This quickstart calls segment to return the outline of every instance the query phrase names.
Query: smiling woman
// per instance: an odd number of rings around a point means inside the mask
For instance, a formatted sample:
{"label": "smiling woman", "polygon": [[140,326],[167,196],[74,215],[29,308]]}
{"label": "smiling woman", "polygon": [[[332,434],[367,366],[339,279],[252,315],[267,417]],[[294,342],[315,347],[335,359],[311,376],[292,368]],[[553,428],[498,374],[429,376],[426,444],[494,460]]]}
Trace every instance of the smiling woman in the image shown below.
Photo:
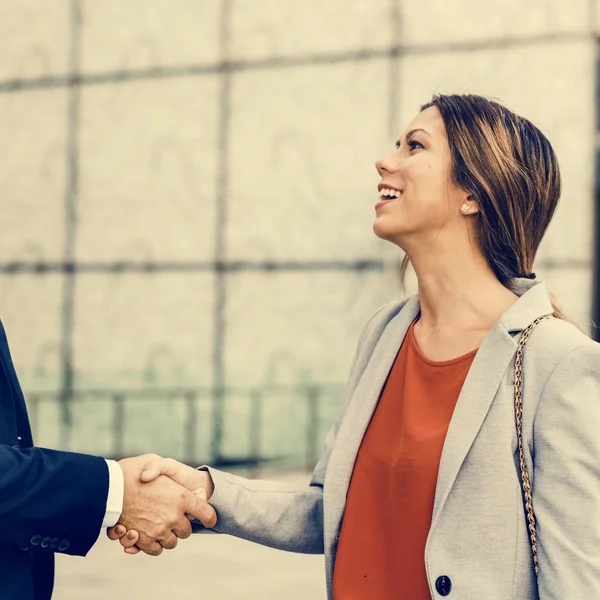
{"label": "smiling woman", "polygon": [[[203,465],[198,471],[171,461],[152,461],[146,482],[163,473],[207,497],[219,516],[214,531],[289,551],[325,554],[328,600],[408,599],[429,600],[452,594],[464,600],[600,598],[600,371],[600,346],[560,316],[544,284],[531,272],[538,249],[561,196],[558,163],[548,139],[529,121],[484,97],[436,96],[420,110],[393,151],[377,160],[380,200],[375,206],[374,234],[402,249],[418,275],[418,295],[385,305],[372,316],[360,337],[342,409],[326,440],[325,449],[308,486],[291,487],[276,482],[247,480]],[[112,531],[131,554],[136,540]],[[532,486],[523,481],[528,505],[525,511],[520,477],[529,470]],[[522,366],[515,370],[516,355],[521,365],[524,340],[528,345]],[[523,443],[516,437],[514,409]]]}
{"label": "smiling woman", "polygon": [[[376,166],[382,178],[380,188],[407,189],[402,206],[394,207],[407,218],[395,220],[390,210],[385,212],[386,218],[376,220],[375,233],[387,239],[396,237],[412,226],[421,230],[424,235],[443,233],[437,244],[447,244],[455,241],[454,227],[459,226],[461,238],[465,222],[475,234],[483,255],[500,281],[505,284],[511,277],[529,275],[538,247],[557,206],[561,186],[557,160],[548,140],[532,123],[498,104],[476,96],[435,96],[431,103],[426,104],[411,125],[410,131],[396,143],[396,151],[380,159]],[[467,214],[478,215],[476,219],[462,219]],[[410,261],[411,245],[409,241],[406,255]],[[465,207],[459,214],[456,207]],[[413,222],[419,218],[421,227]],[[416,205],[419,211],[410,211]]]}
{"label": "smiling woman", "polygon": [[[483,260],[503,286],[514,277],[536,277],[532,272],[534,258],[556,209],[561,191],[561,183],[558,162],[550,143],[540,130],[529,121],[497,103],[478,96],[438,95],[422,107],[405,136],[396,142],[396,151],[377,161],[377,169],[383,180],[378,186],[382,200],[375,205],[377,213],[392,198],[384,190],[401,191],[408,184],[413,185],[418,196],[411,195],[419,206],[418,216],[431,227],[416,226],[421,234],[433,240],[440,251],[451,248],[454,254],[464,251],[461,242],[469,242],[465,260]],[[402,283],[411,260],[411,240],[401,241],[403,228],[410,227],[410,220],[400,218],[400,207],[388,208],[399,211],[397,220],[386,207],[386,219],[376,219],[374,232],[384,239],[395,240],[405,251],[401,272]],[[551,297],[556,318],[567,318]],[[411,208],[407,197],[404,214]],[[469,234],[466,240],[463,234],[465,225]],[[474,219],[462,219],[468,215],[476,215]]]}

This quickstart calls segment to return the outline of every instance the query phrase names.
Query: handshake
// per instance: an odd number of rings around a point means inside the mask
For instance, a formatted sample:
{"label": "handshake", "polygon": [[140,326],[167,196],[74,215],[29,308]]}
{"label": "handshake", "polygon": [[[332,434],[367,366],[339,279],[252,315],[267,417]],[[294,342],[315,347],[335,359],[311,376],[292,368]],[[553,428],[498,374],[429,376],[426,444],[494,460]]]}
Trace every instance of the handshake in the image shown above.
{"label": "handshake", "polygon": [[154,556],[160,555],[164,549],[176,548],[179,538],[184,539],[188,538],[192,532],[191,520],[196,519],[209,529],[215,526],[217,519],[215,511],[208,501],[215,489],[209,473],[191,468],[172,459],[165,459],[153,454],[119,460],[124,478],[124,493],[122,514],[117,524],[106,531],[111,540],[119,540],[127,554],[136,554],[141,551]]}

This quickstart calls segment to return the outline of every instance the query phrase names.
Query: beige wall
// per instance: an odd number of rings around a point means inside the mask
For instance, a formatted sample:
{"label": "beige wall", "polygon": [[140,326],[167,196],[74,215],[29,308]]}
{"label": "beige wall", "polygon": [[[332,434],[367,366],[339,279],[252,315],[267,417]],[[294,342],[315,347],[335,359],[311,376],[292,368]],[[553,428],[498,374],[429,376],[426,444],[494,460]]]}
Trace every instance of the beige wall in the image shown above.
{"label": "beige wall", "polygon": [[[576,320],[585,325],[590,319],[591,288],[594,122],[595,19],[588,0],[520,2],[345,0],[291,2],[287,0],[96,0],[68,1],[0,0],[0,212],[0,262],[62,262],[69,228],[65,216],[69,177],[76,173],[73,259],[80,263],[102,265],[122,261],[168,263],[211,262],[215,256],[219,202],[225,203],[227,217],[222,239],[226,261],[386,260],[387,271],[247,271],[225,275],[223,362],[227,384],[343,382],[360,328],[375,308],[398,294],[392,270],[399,254],[374,237],[371,228],[377,179],[373,163],[433,92],[475,92],[497,97],[538,124],[552,140],[563,166],[563,203],[540,252],[537,270]],[[216,291],[213,271],[86,273],[75,276],[72,346],[76,387],[212,386]],[[65,273],[0,275],[0,311],[25,389],[60,389]],[[129,451],[180,452],[178,429],[186,416],[178,402],[136,405],[131,418],[144,414],[144,428],[128,434]],[[89,403],[77,407],[74,448],[108,453],[111,411]],[[287,453],[303,445],[284,425],[306,418],[295,398],[271,399],[265,416],[282,424],[280,438],[267,442]],[[243,453],[248,441],[232,423],[249,418],[247,397],[228,399],[225,452]],[[37,438],[48,445],[59,445],[57,407],[49,404],[43,408]],[[85,82],[76,90],[65,84],[72,64],[78,65]],[[237,67],[226,76],[214,66],[227,58]],[[338,400],[330,398],[323,417],[325,427],[332,417]],[[387,51],[393,43],[403,49],[394,57]],[[205,423],[209,409],[203,405],[199,419]],[[200,452],[207,452],[205,435],[199,442]]]}

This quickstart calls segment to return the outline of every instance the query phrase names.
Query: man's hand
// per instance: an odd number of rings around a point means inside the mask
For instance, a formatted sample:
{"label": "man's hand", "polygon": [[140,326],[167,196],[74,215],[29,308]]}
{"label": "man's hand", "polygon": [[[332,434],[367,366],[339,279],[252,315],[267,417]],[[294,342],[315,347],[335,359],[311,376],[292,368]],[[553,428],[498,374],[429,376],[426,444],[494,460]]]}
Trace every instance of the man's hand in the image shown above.
{"label": "man's hand", "polygon": [[[152,555],[160,555],[164,549],[173,549],[177,544],[178,538],[186,539],[191,533],[190,519],[197,519],[206,527],[212,528],[216,522],[216,512],[204,499],[206,492],[202,486],[206,478],[200,477],[195,479],[184,470],[188,469],[194,473],[202,473],[169,459],[162,459],[154,454],[139,457],[124,459],[119,462],[124,474],[125,491],[122,515],[117,526],[108,530],[107,534],[112,539],[121,539],[121,543],[126,547],[135,544],[136,548],[129,547],[129,553],[136,553],[140,550]],[[134,541],[127,535],[123,541],[123,527],[128,530],[134,530]],[[182,485],[176,482],[177,478],[181,479]],[[144,478],[140,477],[144,470]]]}

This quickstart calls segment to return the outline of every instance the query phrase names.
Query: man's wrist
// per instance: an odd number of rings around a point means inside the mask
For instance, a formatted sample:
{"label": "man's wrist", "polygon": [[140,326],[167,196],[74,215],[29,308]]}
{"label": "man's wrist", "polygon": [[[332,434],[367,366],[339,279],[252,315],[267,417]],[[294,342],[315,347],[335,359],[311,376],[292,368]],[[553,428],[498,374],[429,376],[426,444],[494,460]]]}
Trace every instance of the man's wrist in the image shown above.
{"label": "man's wrist", "polygon": [[105,514],[102,527],[112,527],[117,523],[122,513],[124,496],[124,476],[121,466],[115,461],[106,459],[109,475],[109,486]]}

